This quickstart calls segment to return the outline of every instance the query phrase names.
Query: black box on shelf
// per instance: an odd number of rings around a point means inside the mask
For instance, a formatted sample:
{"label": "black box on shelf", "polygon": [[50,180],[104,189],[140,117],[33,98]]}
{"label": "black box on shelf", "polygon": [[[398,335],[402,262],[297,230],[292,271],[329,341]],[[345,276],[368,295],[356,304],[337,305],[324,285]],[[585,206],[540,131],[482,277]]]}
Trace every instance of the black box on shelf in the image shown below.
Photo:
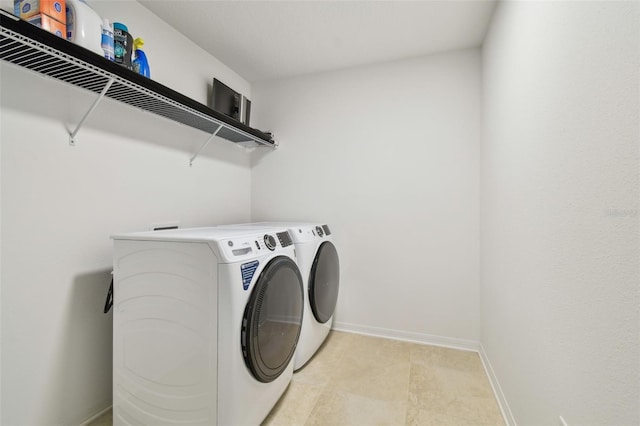
{"label": "black box on shelf", "polygon": [[211,108],[216,111],[226,115],[248,126],[250,121],[251,101],[241,94],[235,91],[217,79],[214,78],[212,95]]}
{"label": "black box on shelf", "polygon": [[212,109],[226,115],[239,121],[241,117],[240,113],[242,106],[242,95],[229,87],[217,79],[214,78],[213,82],[212,103]]}

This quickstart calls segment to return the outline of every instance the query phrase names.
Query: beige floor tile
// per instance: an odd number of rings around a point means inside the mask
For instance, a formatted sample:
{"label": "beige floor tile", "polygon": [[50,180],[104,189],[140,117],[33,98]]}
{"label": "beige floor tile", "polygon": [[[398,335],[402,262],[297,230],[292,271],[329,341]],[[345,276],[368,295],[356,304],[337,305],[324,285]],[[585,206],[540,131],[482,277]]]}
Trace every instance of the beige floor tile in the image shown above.
{"label": "beige floor tile", "polygon": [[410,359],[412,364],[427,365],[434,367],[441,367],[463,371],[469,371],[484,374],[484,370],[478,353],[474,352],[434,346],[416,344],[411,347]]}
{"label": "beige floor tile", "polygon": [[314,356],[314,358],[320,357],[330,359],[334,359],[342,355],[350,343],[350,337],[349,333],[331,331]]}
{"label": "beige floor tile", "polygon": [[411,368],[407,418],[407,424],[413,425],[422,424],[430,417],[437,418],[450,418],[456,424],[491,425],[503,425],[502,416],[484,372],[463,371],[442,367],[412,363]]}
{"label": "beige floor tile", "polygon": [[308,363],[301,369],[294,373],[293,381],[296,382],[309,384],[311,385],[324,386],[330,383],[335,372],[334,365],[336,364],[320,359],[312,359],[312,361]]}
{"label": "beige floor tile", "polygon": [[433,410],[418,407],[408,404],[406,425],[435,425],[439,424],[444,425],[493,426],[504,426],[505,424],[495,401],[488,398],[462,398],[450,402],[446,409]]}
{"label": "beige floor tile", "polygon": [[[407,412],[406,425],[409,426],[471,426],[473,425],[464,425],[461,420],[446,414],[416,408],[415,410],[410,408]],[[478,426],[476,422],[473,426]]]}
{"label": "beige floor tile", "polygon": [[289,386],[287,390],[280,400],[263,423],[263,426],[280,426],[301,425],[305,424],[313,409],[324,387],[293,381]]}
{"label": "beige floor tile", "polygon": [[381,359],[376,361],[375,358],[367,359],[358,358],[347,355],[343,359],[341,364],[334,366],[334,372],[331,384],[334,389],[365,397],[387,401],[406,401],[408,396],[410,372],[410,363],[391,359]]}
{"label": "beige floor tile", "polygon": [[365,425],[369,426],[382,425],[405,425],[406,401],[382,401],[357,395],[342,391],[326,390],[320,397],[305,425],[312,426],[343,426]]}
{"label": "beige floor tile", "polygon": [[[296,372],[288,389],[263,424],[267,426],[287,425],[366,426],[380,425],[475,426],[504,425],[504,421],[478,354],[473,352],[396,341],[354,334],[332,331],[314,357],[301,369]],[[93,426],[107,426],[112,424],[111,411],[90,424]]]}
{"label": "beige floor tile", "polygon": [[407,418],[406,425],[409,426],[495,426],[504,425],[503,419],[495,419],[495,421],[487,421],[480,418],[466,417],[460,417],[455,415],[419,409],[420,410],[414,411],[410,409],[407,413]]}
{"label": "beige floor tile", "polygon": [[456,397],[493,397],[493,392],[487,379],[483,372],[472,372],[456,370],[434,366],[425,366],[412,363],[410,377],[410,392],[418,394],[433,395],[437,395],[442,398],[449,399]]}
{"label": "beige floor tile", "polygon": [[300,369],[294,374],[294,381],[317,385],[325,385],[329,383],[335,373],[335,365],[340,365],[347,348],[349,337],[348,333],[336,332],[331,332],[323,344],[312,358]]}
{"label": "beige floor tile", "polygon": [[359,359],[363,361],[369,360],[382,361],[409,362],[410,358],[412,344],[405,342],[369,336],[353,334],[346,339],[346,353],[351,356]]}

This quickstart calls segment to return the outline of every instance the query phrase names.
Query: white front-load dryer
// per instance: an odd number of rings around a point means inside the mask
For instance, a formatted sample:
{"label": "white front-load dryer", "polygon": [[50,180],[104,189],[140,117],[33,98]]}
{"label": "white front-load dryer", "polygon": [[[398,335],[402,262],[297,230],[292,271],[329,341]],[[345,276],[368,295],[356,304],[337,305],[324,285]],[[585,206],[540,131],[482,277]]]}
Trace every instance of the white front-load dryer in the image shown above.
{"label": "white front-load dryer", "polygon": [[339,291],[340,268],[338,255],[329,226],[325,224],[298,222],[258,222],[236,225],[226,225],[222,227],[230,229],[244,226],[256,229],[265,229],[276,227],[287,228],[295,246],[297,263],[303,277],[305,302],[303,319],[301,332],[294,358],[294,370],[298,370],[308,362],[325,340],[331,328]]}
{"label": "white front-load dryer", "polygon": [[259,425],[283,394],[293,376],[293,357],[301,329],[304,307],[303,282],[295,257],[294,246],[286,228],[244,229],[197,228],[114,235],[113,425]]}

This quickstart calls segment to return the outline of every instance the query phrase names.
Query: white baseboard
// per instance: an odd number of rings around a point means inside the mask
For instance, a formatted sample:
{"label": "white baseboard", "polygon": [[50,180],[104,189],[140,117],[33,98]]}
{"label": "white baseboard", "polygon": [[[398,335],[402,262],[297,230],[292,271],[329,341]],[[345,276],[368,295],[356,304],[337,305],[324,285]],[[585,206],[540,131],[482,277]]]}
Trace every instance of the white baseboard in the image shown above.
{"label": "white baseboard", "polygon": [[479,353],[483,366],[488,377],[504,419],[507,426],[517,426],[517,424],[508,404],[508,403],[493,369],[482,344],[480,344]]}
{"label": "white baseboard", "polygon": [[480,345],[478,341],[446,337],[414,332],[410,332],[384,328],[367,326],[338,322],[334,322],[332,328],[334,330],[385,338],[396,340],[439,346],[462,350],[478,352]]}
{"label": "white baseboard", "polygon": [[83,422],[78,426],[86,426],[107,412],[112,409],[112,404],[101,411],[91,417]]}

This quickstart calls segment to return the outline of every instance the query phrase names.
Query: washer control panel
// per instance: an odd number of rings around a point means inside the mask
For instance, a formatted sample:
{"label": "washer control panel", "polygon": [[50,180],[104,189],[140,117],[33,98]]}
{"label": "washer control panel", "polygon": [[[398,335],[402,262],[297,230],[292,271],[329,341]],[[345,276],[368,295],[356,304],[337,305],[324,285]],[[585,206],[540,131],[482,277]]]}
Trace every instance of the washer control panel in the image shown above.
{"label": "washer control panel", "polygon": [[282,247],[287,247],[293,244],[293,242],[289,233],[290,232],[281,232],[276,234],[280,243]]}

